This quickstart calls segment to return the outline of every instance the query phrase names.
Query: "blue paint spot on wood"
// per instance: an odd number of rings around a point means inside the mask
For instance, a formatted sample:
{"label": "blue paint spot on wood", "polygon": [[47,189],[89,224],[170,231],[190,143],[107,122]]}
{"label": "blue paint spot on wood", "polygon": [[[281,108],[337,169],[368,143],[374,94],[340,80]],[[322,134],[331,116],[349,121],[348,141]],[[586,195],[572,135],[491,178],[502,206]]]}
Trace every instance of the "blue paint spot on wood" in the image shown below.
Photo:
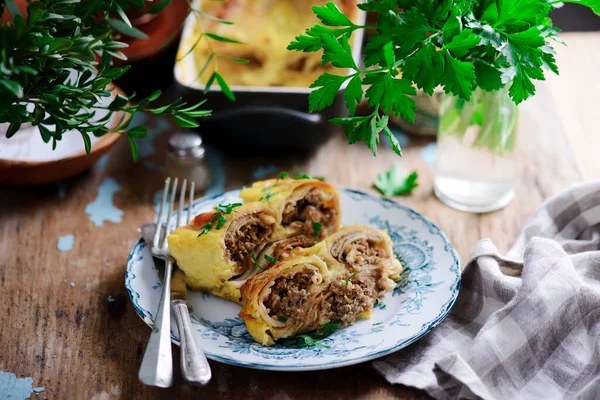
{"label": "blue paint spot on wood", "polygon": [[74,242],[74,237],[71,233],[67,235],[63,236],[58,239],[57,247],[59,251],[64,252],[72,250]]}
{"label": "blue paint spot on wood", "polygon": [[95,226],[103,226],[104,222],[107,221],[115,223],[120,223],[124,212],[114,206],[113,201],[114,194],[118,192],[120,188],[114,178],[105,178],[99,187],[97,196],[95,200],[87,205],[85,209],[85,214],[87,214]]}
{"label": "blue paint spot on wood", "polygon": [[37,394],[38,394],[44,391],[46,389],[43,387],[35,387],[34,389],[33,387],[33,392]]}
{"label": "blue paint spot on wood", "polygon": [[108,160],[108,154],[103,154],[105,155],[101,156],[99,160],[97,161],[96,165],[98,169],[102,170],[106,167]]}
{"label": "blue paint spot on wood", "polygon": [[[139,157],[142,158],[150,156],[154,154],[156,150],[154,143],[156,138],[162,134],[169,132],[171,130],[172,126],[168,119],[159,117],[154,119],[155,125],[154,127],[148,127],[148,132],[145,138],[137,140],[138,146]],[[147,114],[143,113],[136,113],[131,125],[133,127],[147,124],[149,119]]]}
{"label": "blue paint spot on wood", "polygon": [[33,386],[33,380],[31,377],[19,378],[14,374],[9,372],[0,371],[0,399],[21,400],[29,399],[34,391]]}
{"label": "blue paint spot on wood", "polygon": [[438,157],[438,148],[436,143],[430,143],[421,149],[421,157],[426,163],[431,164],[435,163]]}
{"label": "blue paint spot on wood", "polygon": [[279,170],[276,165],[272,164],[268,164],[270,165],[262,166],[258,166],[254,171],[252,177],[255,180],[260,180],[264,179],[270,175],[277,173]]}

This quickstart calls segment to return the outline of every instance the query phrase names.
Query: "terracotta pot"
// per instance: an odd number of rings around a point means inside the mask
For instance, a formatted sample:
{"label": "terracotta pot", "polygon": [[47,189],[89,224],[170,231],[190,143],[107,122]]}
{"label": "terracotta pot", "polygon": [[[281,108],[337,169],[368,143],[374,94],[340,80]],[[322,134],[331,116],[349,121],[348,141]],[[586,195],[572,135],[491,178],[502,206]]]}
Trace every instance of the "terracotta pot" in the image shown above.
{"label": "terracotta pot", "polygon": [[[5,159],[0,159],[0,184],[19,185],[29,185],[44,184],[56,182],[72,177],[88,169],[123,136],[118,133],[109,132],[93,144],[91,153],[87,154],[82,150],[70,156],[61,159],[49,161],[25,161]],[[120,118],[119,113],[115,113],[112,127],[115,127]],[[125,95],[118,87],[114,86],[111,93]],[[18,131],[15,136],[10,141],[18,140]],[[60,141],[57,146],[61,145]]]}

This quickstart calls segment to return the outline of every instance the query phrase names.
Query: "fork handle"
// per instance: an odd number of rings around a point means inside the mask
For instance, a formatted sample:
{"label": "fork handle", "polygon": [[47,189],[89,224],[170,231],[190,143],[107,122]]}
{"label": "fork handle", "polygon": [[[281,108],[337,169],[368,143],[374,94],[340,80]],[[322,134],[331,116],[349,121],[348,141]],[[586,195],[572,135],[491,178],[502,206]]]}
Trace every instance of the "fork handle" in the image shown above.
{"label": "fork handle", "polygon": [[188,307],[184,300],[173,300],[172,303],[175,318],[179,332],[181,352],[181,368],[184,379],[190,383],[198,385],[205,385],[211,380],[211,371],[210,366],[203,352],[197,342],[190,318]]}
{"label": "fork handle", "polygon": [[151,334],[138,375],[139,380],[146,385],[161,387],[170,387],[173,382],[173,371],[171,341],[170,316],[170,287],[173,262],[170,256],[165,265],[165,274],[162,291],[154,327]]}

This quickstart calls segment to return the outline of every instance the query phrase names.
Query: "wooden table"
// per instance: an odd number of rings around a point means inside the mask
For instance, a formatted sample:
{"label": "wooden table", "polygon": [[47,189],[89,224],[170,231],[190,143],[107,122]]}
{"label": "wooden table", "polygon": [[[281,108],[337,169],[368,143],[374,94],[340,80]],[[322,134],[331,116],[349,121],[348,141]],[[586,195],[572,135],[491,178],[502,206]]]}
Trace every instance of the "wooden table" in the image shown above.
{"label": "wooden table", "polygon": [[[126,141],[121,141],[110,154],[90,171],[63,184],[32,188],[0,188],[0,302],[5,306],[0,315],[0,370],[33,379],[33,386],[44,386],[39,398],[60,399],[144,399],[148,398],[257,399],[359,399],[428,398],[423,392],[400,386],[391,386],[371,368],[370,363],[320,372],[282,373],[245,369],[212,362],[213,379],[207,388],[194,388],[177,381],[174,387],[166,390],[146,387],[137,381],[137,373],[150,330],[135,313],[124,288],[124,274],[127,255],[138,238],[136,227],[154,217],[153,197],[161,185],[161,175],[153,172],[161,163],[166,137],[164,133],[144,144],[144,158],[136,165],[132,165]],[[491,237],[502,252],[509,248],[528,217],[545,198],[582,179],[580,170],[593,171],[589,149],[598,146],[598,135],[587,138],[587,146],[574,146],[574,155],[558,118],[567,106],[555,98],[557,91],[549,92],[553,85],[540,85],[537,96],[521,106],[518,157],[522,164],[517,197],[507,208],[496,213],[477,215],[452,210],[439,202],[432,193],[432,165],[427,162],[436,149],[432,141],[411,137],[403,159],[399,159],[388,149],[381,149],[377,159],[362,145],[347,146],[342,135],[337,135],[314,154],[305,158],[222,160],[226,190],[249,183],[257,167],[273,164],[277,170],[291,170],[295,164],[308,173],[325,176],[333,184],[368,190],[377,174],[399,161],[405,168],[419,170],[421,186],[410,196],[396,199],[427,216],[447,232],[463,261],[478,238]],[[115,207],[123,212],[119,219],[119,210],[103,209],[103,213],[114,218],[116,222],[105,221],[97,227],[85,213],[86,206],[96,200],[99,186],[111,179],[120,187],[113,189]],[[59,237],[74,235],[73,249],[61,253],[57,247]],[[591,70],[600,68],[598,56]],[[212,189],[220,189],[218,180]]]}

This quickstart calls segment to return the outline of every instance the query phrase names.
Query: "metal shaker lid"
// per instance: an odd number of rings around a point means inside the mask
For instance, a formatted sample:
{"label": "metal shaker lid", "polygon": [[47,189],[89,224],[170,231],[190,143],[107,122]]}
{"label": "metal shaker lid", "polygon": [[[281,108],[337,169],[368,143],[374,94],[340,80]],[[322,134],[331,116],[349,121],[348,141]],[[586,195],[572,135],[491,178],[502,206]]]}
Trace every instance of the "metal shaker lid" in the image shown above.
{"label": "metal shaker lid", "polygon": [[196,133],[190,132],[176,132],[171,135],[168,140],[168,151],[178,157],[185,158],[191,157],[196,158],[201,158],[204,156],[205,150],[202,144],[203,142],[201,136]]}

